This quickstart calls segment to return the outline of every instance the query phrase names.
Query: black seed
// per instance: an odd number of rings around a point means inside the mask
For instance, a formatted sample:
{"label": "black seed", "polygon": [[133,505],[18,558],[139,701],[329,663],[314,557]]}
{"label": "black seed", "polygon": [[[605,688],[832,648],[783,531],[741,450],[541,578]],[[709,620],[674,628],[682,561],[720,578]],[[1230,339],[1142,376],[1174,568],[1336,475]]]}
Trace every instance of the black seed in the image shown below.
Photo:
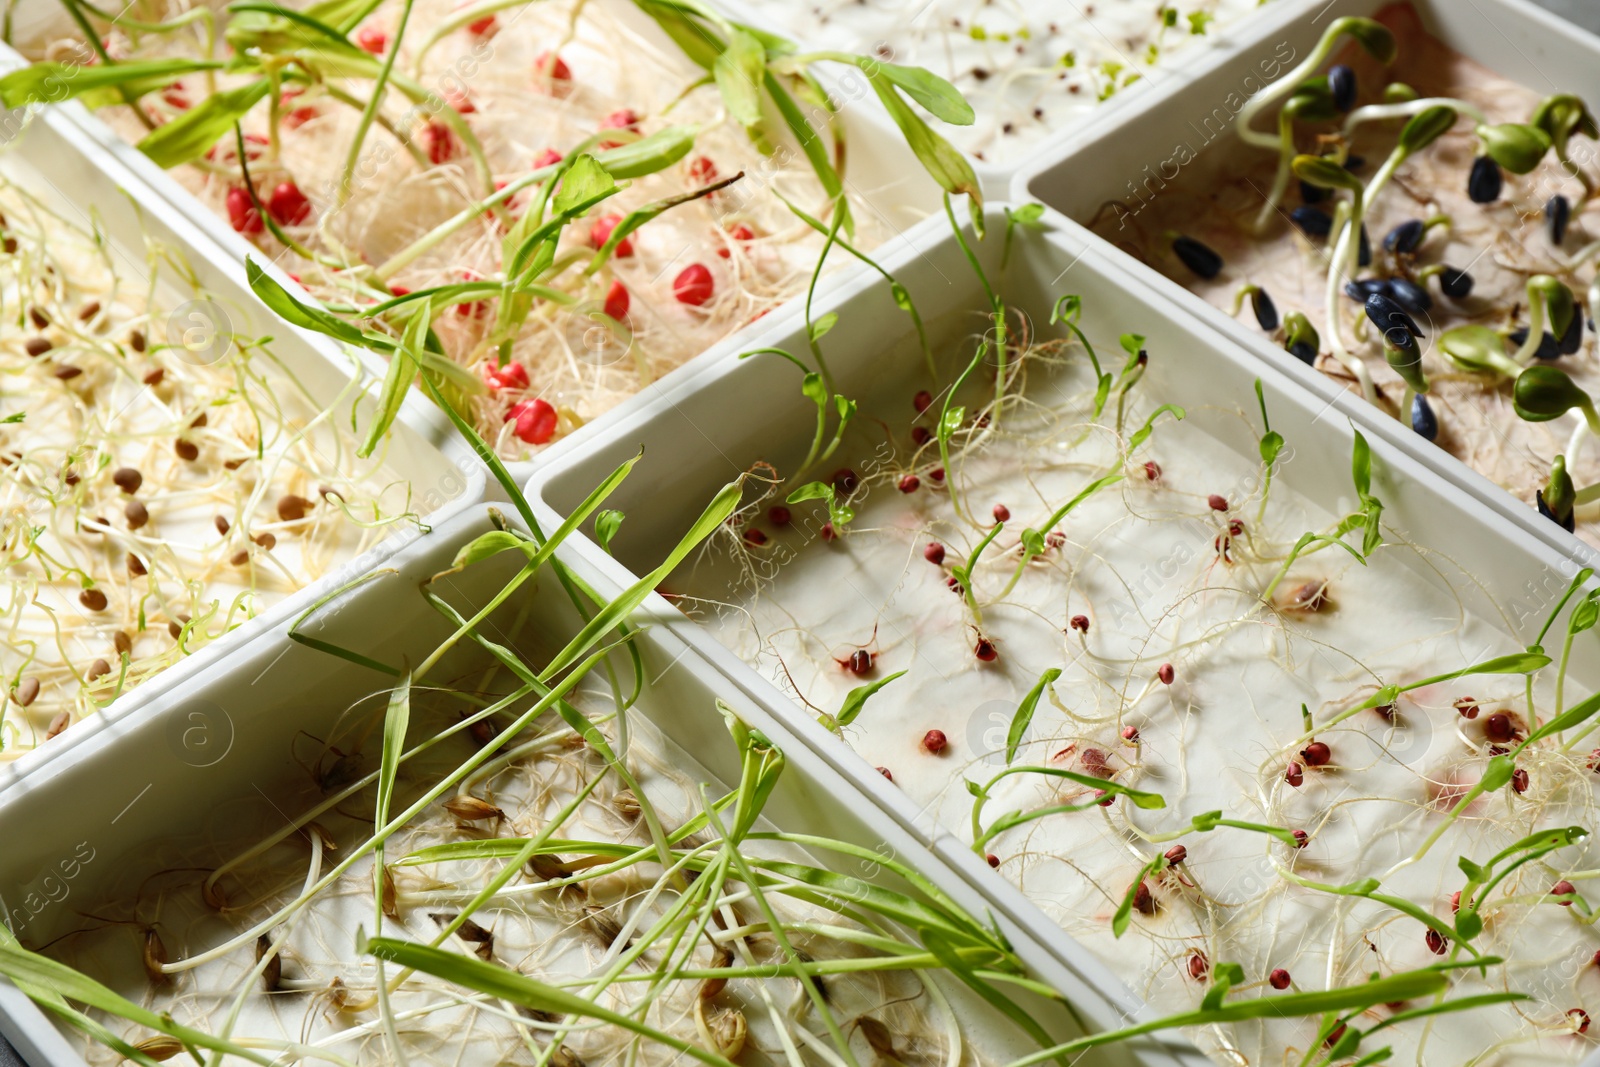
{"label": "black seed", "polygon": [[1575,529],[1575,513],[1569,512],[1564,520],[1556,517],[1546,503],[1542,491],[1536,491],[1536,501],[1539,514],[1555,522],[1571,534]]}
{"label": "black seed", "polygon": [[1365,166],[1366,162],[1365,158],[1359,155],[1351,154],[1347,158],[1343,168],[1352,173],[1358,173]]}
{"label": "black seed", "polygon": [[1413,316],[1421,316],[1426,314],[1432,309],[1433,303],[1432,297],[1425,288],[1405,278],[1395,278],[1390,281],[1387,294]]}
{"label": "black seed", "polygon": [[[1561,354],[1560,344],[1551,332],[1545,330],[1534,354],[1534,358],[1547,361],[1551,361],[1559,358]],[[1529,330],[1523,327],[1512,332],[1509,337],[1510,342],[1519,348],[1528,340]]]}
{"label": "black seed", "polygon": [[1355,104],[1358,86],[1355,72],[1349,66],[1341,64],[1330,68],[1327,75],[1329,87],[1336,108],[1341,112],[1349,112]]}
{"label": "black seed", "polygon": [[1391,348],[1400,353],[1420,358],[1420,351],[1417,347],[1415,337],[1403,326],[1397,324],[1384,331],[1385,343]]}
{"label": "black seed", "polygon": [[1307,341],[1297,341],[1289,345],[1287,351],[1309,366],[1315,363],[1318,353],[1316,349]]}
{"label": "black seed", "polygon": [[1367,227],[1363,224],[1360,229],[1359,238],[1358,265],[1362,267],[1370,266],[1372,259],[1372,252]]}
{"label": "black seed", "polygon": [[1470,173],[1467,187],[1470,199],[1475,203],[1484,204],[1492,203],[1500,198],[1503,182],[1502,172],[1493,159],[1487,156],[1480,156],[1475,159]]}
{"label": "black seed", "polygon": [[1471,295],[1474,283],[1474,278],[1470,273],[1446,266],[1440,273],[1439,277],[1442,292],[1453,299],[1464,299]]}
{"label": "black seed", "polygon": [[1558,246],[1563,243],[1570,218],[1571,204],[1564,195],[1556,194],[1546,204],[1545,211],[1550,239],[1552,243]]}
{"label": "black seed", "polygon": [[1258,288],[1251,296],[1252,307],[1257,321],[1262,329],[1269,332],[1277,329],[1280,322],[1279,314],[1269,294],[1263,289]]}
{"label": "black seed", "polygon": [[1559,341],[1559,350],[1562,355],[1574,355],[1579,351],[1582,345],[1584,324],[1582,315],[1574,314],[1568,328]]}
{"label": "black seed", "polygon": [[1391,253],[1409,254],[1415,252],[1425,234],[1425,226],[1421,219],[1412,219],[1397,225],[1385,237],[1383,243],[1385,250]]}
{"label": "black seed", "polygon": [[1426,398],[1419,394],[1413,397],[1411,416],[1412,427],[1414,431],[1430,442],[1436,440],[1438,432],[1438,424],[1436,416]]}
{"label": "black seed", "polygon": [[1328,191],[1318,186],[1311,185],[1302,181],[1300,187],[1302,201],[1306,204],[1317,204],[1327,199]]}
{"label": "black seed", "polygon": [[1222,270],[1224,265],[1221,256],[1208,246],[1198,240],[1185,236],[1179,236],[1172,241],[1172,251],[1194,273],[1205,280],[1214,279]]}
{"label": "black seed", "polygon": [[1332,219],[1328,214],[1320,209],[1307,206],[1301,206],[1290,211],[1290,219],[1306,236],[1314,238],[1325,238],[1331,233]]}
{"label": "black seed", "polygon": [[1395,301],[1389,297],[1379,293],[1375,293],[1367,297],[1365,304],[1365,311],[1370,321],[1386,334],[1396,329],[1400,329],[1415,337],[1426,336],[1409,314]]}

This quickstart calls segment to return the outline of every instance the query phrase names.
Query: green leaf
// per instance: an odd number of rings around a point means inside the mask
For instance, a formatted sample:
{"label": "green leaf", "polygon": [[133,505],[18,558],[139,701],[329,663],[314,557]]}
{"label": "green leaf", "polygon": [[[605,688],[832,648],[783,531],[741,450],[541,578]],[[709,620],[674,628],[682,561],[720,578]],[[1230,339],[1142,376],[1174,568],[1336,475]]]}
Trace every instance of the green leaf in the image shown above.
{"label": "green leaf", "polygon": [[1269,431],[1262,436],[1259,443],[1260,455],[1263,462],[1270,465],[1274,462],[1284,446],[1284,440],[1281,434],[1275,431]]}
{"label": "green leaf", "polygon": [[1371,482],[1371,453],[1369,444],[1358,429],[1354,434],[1354,442],[1352,452],[1352,478],[1358,497],[1363,500],[1370,496]]}
{"label": "green leaf", "polygon": [[14,413],[0,420],[0,425],[11,424],[19,424],[24,422],[26,418],[26,411]]}
{"label": "green leaf", "polygon": [[810,324],[809,331],[812,342],[816,342],[832,330],[839,320],[838,314],[834,312],[828,312]]}
{"label": "green leaf", "polygon": [[971,215],[975,229],[982,235],[982,191],[976,175],[966,157],[932,129],[909,107],[883,75],[868,75],[875,92],[904,136],[908,146],[930,175],[948,194],[970,196],[974,206]]}
{"label": "green leaf", "polygon": [[736,29],[713,65],[714,80],[730,115],[750,132],[757,129],[762,121],[761,87],[766,73],[766,51],[760,42],[747,32]]}
{"label": "green leaf", "polygon": [[891,675],[851,689],[846,696],[839,712],[834,718],[835,724],[840,727],[848,726],[859,716],[867,700],[890,683],[904,675],[908,671],[902,670]]}
{"label": "green leaf", "polygon": [[805,484],[792,491],[786,499],[786,503],[795,504],[811,500],[822,499],[832,502],[834,495],[833,487],[828,482],[814,481]]}
{"label": "green leaf", "polygon": [[431,322],[431,305],[424,302],[408,322],[399,344],[391,356],[377,404],[377,411],[362,445],[358,448],[357,455],[363,458],[369,457],[377,448],[392,427],[419,367],[419,363],[416,353],[421,351]]}
{"label": "green leaf", "polygon": [[1515,772],[1515,765],[1508,755],[1499,755],[1491,759],[1480,783],[1483,792],[1493,792],[1499,790],[1509,783]]}
{"label": "green leaf", "polygon": [[199,158],[233,128],[238,121],[268,94],[270,86],[266,78],[244,86],[215,93],[181,115],[149,132],[136,146],[158,165],[168,169]]}
{"label": "green leaf", "polygon": [[858,62],[870,75],[874,72],[902,90],[914,101],[939,119],[953,125],[971,125],[975,119],[973,108],[955,87],[942,78],[923,68],[885,63],[869,57],[858,57]]}
{"label": "green leaf", "polygon": [[610,552],[610,545],[618,532],[625,516],[621,510],[607,509],[597,513],[594,520],[594,528],[596,539],[603,551]]}
{"label": "green leaf", "polygon": [[376,829],[381,830],[389,821],[389,813],[399,766],[404,753],[404,742],[409,723],[410,709],[411,675],[408,670],[391,694],[385,717],[374,821]]}
{"label": "green leaf", "polygon": [[1469,880],[1481,883],[1485,880],[1486,873],[1484,869],[1465,856],[1460,856],[1457,861],[1459,867]]}
{"label": "green leaf", "polygon": [[599,153],[597,158],[608,173],[617,180],[626,180],[654,174],[683,159],[691,151],[700,128],[691,124],[664,128],[637,140]]}
{"label": "green leaf", "polygon": [[247,279],[251,289],[273,312],[292,325],[318,332],[348,344],[362,345],[366,342],[362,331],[327,311],[302,303],[268,275],[251,256],[246,259]]}
{"label": "green leaf", "polygon": [[614,176],[592,155],[584,153],[577,156],[562,177],[561,183],[552,200],[553,211],[565,216],[571,216],[615,192],[617,188]]}
{"label": "green leaf", "polygon": [[33,104],[48,104],[115,89],[124,90],[135,97],[163,88],[189,73],[205,70],[217,70],[225,65],[219,61],[184,59],[160,59],[156,60],[129,60],[110,65],[102,64],[91,66],[45,62],[31,64],[0,77],[0,102],[7,108],[17,109]]}
{"label": "green leaf", "polygon": [[1009,727],[1007,738],[1006,761],[1008,765],[1012,762],[1033,718],[1039,701],[1046,687],[1054,683],[1060,677],[1061,669],[1051,668],[1042,673],[1038,681],[1020,703]]}
{"label": "green leaf", "polygon": [[1120,939],[1129,927],[1138,892],[1148,876],[1160,870],[1166,863],[1164,856],[1158,855],[1142,867],[1130,884],[1123,898],[1113,916],[1111,925],[1114,936]]}
{"label": "green leaf", "polygon": [[476,538],[458,552],[452,564],[452,568],[463,568],[490,558],[508,550],[521,548],[524,543],[522,539],[508,532],[496,530],[485,533]]}

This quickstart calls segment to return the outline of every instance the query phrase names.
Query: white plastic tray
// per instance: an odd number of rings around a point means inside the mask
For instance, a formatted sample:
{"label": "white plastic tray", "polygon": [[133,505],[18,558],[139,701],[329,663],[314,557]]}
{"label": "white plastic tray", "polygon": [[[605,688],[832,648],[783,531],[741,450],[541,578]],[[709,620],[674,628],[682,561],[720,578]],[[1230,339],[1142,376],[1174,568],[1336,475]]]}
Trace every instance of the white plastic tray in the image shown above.
{"label": "white plastic tray", "polygon": [[[1258,376],[1292,454],[1273,482],[1332,511],[1351,506],[1350,460],[1353,432],[1342,405],[1358,410],[1359,398],[1325,397],[1304,387],[1297,377],[1240,349],[1229,335],[1171,305],[1166,286],[1127,272],[1102,243],[1048,213],[1054,233],[1018,243],[1008,271],[999,271],[999,239],[979,247],[980,257],[1008,299],[1042,328],[1056,295],[1082,294],[1086,332],[1100,339],[1134,328],[1147,336],[1152,358],[1140,388],[1152,402],[1182,402],[1192,412],[1253,410],[1253,382]],[[528,489],[542,523],[568,511],[604,472],[644,449],[635,477],[607,502],[627,515],[609,558],[585,540],[576,547],[617,582],[656,544],[677,537],[716,488],[762,460],[793,466],[810,439],[815,417],[798,399],[795,368],[779,359],[725,360],[665,395],[632,404],[609,425],[575,435],[550,454]],[[1519,648],[1532,637],[1579,567],[1551,545],[1529,537],[1509,515],[1487,510],[1447,481],[1433,476],[1411,453],[1374,440],[1374,491],[1385,503],[1385,524],[1412,542],[1436,547],[1482,584],[1458,590],[1467,613],[1504,622],[1500,643]],[[792,697],[658,597],[649,609],[771,712],[995,903],[996,910],[1049,946],[1065,966],[1089,975],[1103,969],[1018,889],[996,874],[924,806],[874,772],[872,763],[822,729]],[[820,302],[815,314],[838,313],[841,324],[825,345],[840,391],[861,401],[863,420],[902,418],[912,391],[925,385],[920,357],[885,287],[874,278]],[[929,322],[934,338],[967,338],[980,327],[985,298],[945,225],[934,219],[914,233],[915,250],[882,262],[927,307],[932,300],[942,320]],[[806,352],[802,323],[778,323],[758,343]],[[1237,434],[1221,443],[1254,464],[1255,439]],[[951,689],[947,700],[929,689],[927,700],[937,708],[959,707],[969,693]],[[1578,685],[1594,685],[1596,663],[1578,661],[1572,674]],[[870,463],[870,454],[840,453],[828,467]],[[1250,693],[1251,704],[1277,707],[1285,693]],[[1416,581],[1432,584],[1426,566],[1406,565]],[[989,226],[998,233],[1001,207],[996,204]]]}
{"label": "white plastic tray", "polygon": [[[390,678],[294,643],[279,628],[237,651],[231,672],[209,672],[182,694],[170,694],[143,716],[107,724],[92,739],[0,796],[0,837],[9,843],[0,862],[0,898],[12,905],[79,842],[88,842],[95,858],[81,865],[61,901],[43,909],[24,933],[33,945],[79,923],[78,911],[94,911],[109,883],[125,886],[152,862],[152,846],[199,836],[215,810],[243,820],[271,815],[271,796],[304,790],[306,769],[292,759],[291,743],[301,730],[323,737],[347,707],[393,686]],[[720,698],[785,752],[788,764],[765,812],[782,829],[843,839],[873,849],[886,847],[980,917],[988,903],[818,757],[787,726],[724,679],[656,619],[662,604],[637,616],[647,687],[635,710],[704,765],[681,769],[710,783],[737,781],[737,759],[715,702]],[[449,567],[459,549],[492,527],[491,510],[480,505],[395,554],[379,578],[329,604],[310,631],[319,639],[394,661],[420,662],[452,630],[422,599],[418,583]],[[581,624],[557,583],[549,580],[496,617],[497,639],[514,647],[559,647]],[[0,982],[0,1030],[38,1067],[81,1067],[81,1057],[31,1003]],[[1116,1025],[1124,1016],[1002,914],[998,923],[1034,976],[1067,993],[1080,1012],[1100,1025]],[[1001,1063],[1030,1051],[1029,1040],[976,998],[946,983],[966,1032],[988,1062]],[[485,604],[517,568],[512,553],[452,577],[444,594],[456,606]],[[1085,1064],[1201,1064],[1158,1038],[1126,1046]],[[218,759],[202,762],[182,739],[198,724],[229,746]],[[478,647],[466,643],[439,671],[457,678],[493,662]],[[1072,1032],[1062,1007],[1024,996],[1020,1001],[1052,1033]],[[580,561],[571,561],[579,575],[598,584],[602,596],[617,591]],[[852,872],[882,882],[890,877],[882,867]],[[513,620],[525,607],[527,623],[519,628]]]}
{"label": "white plastic tray", "polygon": [[[244,266],[214,244],[110,154],[88,138],[56,108],[45,108],[34,115],[7,150],[3,164],[8,174],[33,190],[56,194],[82,209],[85,226],[92,208],[129,273],[144,273],[146,235],[184,257],[202,287],[218,296],[230,314],[246,317],[232,325],[239,335],[275,338],[271,349],[313,396],[331,404],[355,375],[365,373],[357,362],[286,325],[258,302],[244,281]],[[296,616],[328,591],[373,568],[418,533],[396,533],[312,585],[284,599],[40,748],[21,756],[0,771],[0,792],[111,722],[136,719],[166,694],[182,690],[210,668],[229,661],[246,642]],[[417,427],[421,398],[412,398],[395,424],[386,466],[413,484],[415,506],[427,523],[442,522],[483,499],[485,476],[480,465],[445,457]],[[357,402],[363,426],[372,415],[374,382]],[[23,115],[4,115],[9,133],[17,133]]]}
{"label": "white plastic tray", "polygon": [[[1186,148],[1202,162],[1242,150],[1231,121],[1220,123],[1214,114],[1230,96],[1249,92],[1250,79],[1287,45],[1297,57],[1307,55],[1328,25],[1338,17],[1370,15],[1388,5],[1391,0],[1332,0],[1313,9],[1286,9],[1247,27],[1224,57],[1175,80],[1082,128],[1054,159],[1041,158],[1018,175],[1011,194],[1020,200],[1039,200],[1085,226],[1107,201],[1123,198]],[[1590,101],[1600,100],[1600,38],[1524,0],[1412,0],[1428,31],[1467,58],[1540,92],[1573,92]],[[1404,451],[1435,476],[1460,487],[1525,532],[1564,555],[1591,564],[1600,554],[1449,454],[1418,439],[1406,426],[1367,405],[1339,403],[1339,409],[1369,433]],[[1152,285],[1168,299],[1226,333],[1230,342],[1273,364],[1330,403],[1343,390],[1265,339],[1133,257],[1113,249],[1109,253],[1121,268]]]}

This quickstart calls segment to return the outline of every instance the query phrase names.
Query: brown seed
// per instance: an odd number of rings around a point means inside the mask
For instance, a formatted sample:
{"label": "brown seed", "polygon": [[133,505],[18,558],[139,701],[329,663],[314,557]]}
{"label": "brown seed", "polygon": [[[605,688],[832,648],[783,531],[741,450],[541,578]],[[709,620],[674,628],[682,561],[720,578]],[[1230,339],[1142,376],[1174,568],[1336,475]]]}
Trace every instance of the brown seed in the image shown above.
{"label": "brown seed", "polygon": [[98,658],[93,661],[87,674],[87,681],[91,683],[110,672],[111,668],[108,662],[102,658]]}
{"label": "brown seed", "polygon": [[81,479],[77,473],[71,471],[67,471],[62,475],[62,479],[65,485],[72,487],[77,485]]}
{"label": "brown seed", "polygon": [[297,521],[304,518],[308,510],[313,506],[311,501],[303,497],[292,494],[286,494],[279,499],[276,506],[277,516],[283,521]]}
{"label": "brown seed", "polygon": [[53,376],[62,381],[68,381],[77,378],[83,373],[81,368],[68,364],[61,364],[53,372]]}
{"label": "brown seed", "polygon": [[[281,953],[272,953],[271,959],[263,971],[262,978],[265,991],[270,993],[280,991],[282,976],[282,964]],[[258,964],[272,951],[272,944],[270,938],[263,934],[258,937],[255,950],[256,960]]]}
{"label": "brown seed", "polygon": [[248,550],[241,550],[230,557],[230,564],[236,567],[244,566],[249,561],[249,554]]}
{"label": "brown seed", "polygon": [[71,711],[62,710],[53,718],[47,729],[46,740],[50,740],[62,733],[71,723]]}
{"label": "brown seed", "polygon": [[891,1031],[882,1022],[870,1016],[863,1015],[857,1020],[860,1031],[873,1051],[882,1057],[894,1060],[900,1059],[893,1043]]}
{"label": "brown seed", "polygon": [[1516,731],[1509,715],[1502,712],[1489,716],[1485,724],[1485,736],[1492,742],[1502,744],[1511,741],[1515,736]]}
{"label": "brown seed", "polygon": [[145,375],[142,380],[146,386],[154,387],[158,386],[164,381],[164,368],[156,368]]}
{"label": "brown seed", "polygon": [[143,961],[147,975],[152,983],[158,985],[168,985],[171,979],[159,969],[169,960],[164,945],[155,928],[150,928],[145,933]]}
{"label": "brown seed", "polygon": [[189,424],[190,428],[202,428],[208,426],[208,417],[206,411],[201,411]]}
{"label": "brown seed", "polygon": [[231,459],[224,462],[224,467],[230,471],[239,469],[247,460],[243,458]]}
{"label": "brown seed", "polygon": [[1181,845],[1175,845],[1166,852],[1164,856],[1169,866],[1176,866],[1182,864],[1187,858],[1187,851],[1186,847]]}
{"label": "brown seed", "polygon": [[1190,977],[1196,980],[1203,980],[1209,971],[1209,963],[1206,956],[1201,952],[1195,949],[1188,958],[1187,969]]}
{"label": "brown seed", "polygon": [[148,572],[145,564],[138,556],[131,552],[126,555],[126,564],[128,572],[135,577],[145,576]]}
{"label": "brown seed", "polygon": [[528,866],[532,873],[543,881],[550,881],[570,877],[573,872],[571,868],[562,861],[559,856],[548,854],[540,854],[535,856],[529,861]]}
{"label": "brown seed", "polygon": [[143,1055],[158,1062],[167,1060],[184,1051],[185,1047],[179,1039],[163,1034],[158,1034],[142,1041],[134,1046]]}
{"label": "brown seed", "polygon": [[319,486],[318,494],[325,499],[333,498],[342,501],[345,499],[340,491],[331,485],[324,484]]}
{"label": "brown seed", "polygon": [[100,303],[92,300],[85,303],[80,309],[78,313],[78,318],[82,321],[87,322],[93,319],[100,311]]}
{"label": "brown seed", "polygon": [[219,514],[214,519],[214,525],[220,535],[226,536],[231,528],[227,518]]}
{"label": "brown seed", "polygon": [[401,918],[399,910],[398,893],[391,870],[386,863],[381,870],[381,906],[383,914],[387,917],[397,921]]}
{"label": "brown seed", "polygon": [[[709,1000],[715,998],[726,986],[728,979],[723,977],[704,979],[699,991],[699,995],[702,1000]],[[734,962],[734,957],[732,952],[724,946],[718,945],[716,949],[711,967],[715,969],[722,969],[731,967]]]}
{"label": "brown seed", "polygon": [[179,615],[176,619],[168,622],[168,631],[171,637],[175,640],[179,639],[186,624],[191,621],[190,617],[186,615]]}
{"label": "brown seed", "polygon": [[197,445],[190,441],[180,438],[174,443],[174,450],[179,458],[187,462],[192,462],[198,459],[199,449]]}
{"label": "brown seed", "polygon": [[40,683],[36,677],[26,677],[21,680],[13,692],[13,699],[21,707],[28,707],[35,701],[40,691]]}
{"label": "brown seed", "polygon": [[934,729],[926,732],[922,740],[922,747],[931,754],[937,755],[945,750],[948,746],[948,741],[944,731]]}
{"label": "brown seed", "polygon": [[269,551],[275,547],[276,539],[272,533],[268,532],[264,532],[252,538],[255,544]]}
{"label": "brown seed", "polygon": [[18,242],[14,237],[6,236],[0,242],[0,246],[6,254],[15,254],[18,248]]}
{"label": "brown seed", "polygon": [[47,313],[37,305],[34,305],[29,308],[28,315],[36,329],[46,329],[50,324],[50,319]]}
{"label": "brown seed", "polygon": [[124,514],[130,530],[136,530],[141,528],[149,522],[149,514],[145,505],[136,500],[127,503],[124,509]]}
{"label": "brown seed", "polygon": [[142,485],[142,474],[136,468],[124,467],[116,470],[112,476],[112,481],[124,494],[131,495],[135,494]]}
{"label": "brown seed", "polygon": [[93,612],[104,611],[108,605],[108,599],[103,591],[92,588],[81,590],[78,598],[81,605],[86,609]]}
{"label": "brown seed", "polygon": [[113,636],[113,642],[115,650],[119,656],[131,654],[132,644],[131,638],[125,631],[117,630]]}
{"label": "brown seed", "polygon": [[1146,882],[1141,878],[1134,891],[1134,909],[1144,915],[1153,915],[1157,909],[1154,898]]}
{"label": "brown seed", "polygon": [[642,815],[642,808],[637,797],[632,790],[624,788],[618,791],[612,799],[612,805],[617,814],[630,822],[638,820]]}
{"label": "brown seed", "polygon": [[456,818],[465,822],[485,821],[505,818],[502,809],[471,795],[457,795],[444,802],[444,807]]}
{"label": "brown seed", "polygon": [[[144,333],[136,329],[129,333],[129,345],[137,352],[143,352],[146,348],[146,341]],[[147,382],[147,384],[155,384]]]}
{"label": "brown seed", "polygon": [[29,356],[38,357],[51,350],[54,346],[47,338],[40,336],[29,337],[25,344],[25,349]]}

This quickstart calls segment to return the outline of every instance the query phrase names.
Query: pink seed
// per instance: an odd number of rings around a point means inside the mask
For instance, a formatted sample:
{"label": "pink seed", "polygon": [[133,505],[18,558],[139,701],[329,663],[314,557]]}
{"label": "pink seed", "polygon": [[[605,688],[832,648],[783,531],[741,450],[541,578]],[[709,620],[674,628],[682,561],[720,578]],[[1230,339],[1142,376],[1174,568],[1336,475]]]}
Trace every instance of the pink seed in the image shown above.
{"label": "pink seed", "polygon": [[1292,832],[1296,849],[1302,849],[1307,847],[1309,843],[1309,836],[1307,832],[1301,829],[1297,829]]}
{"label": "pink seed", "polygon": [[925,390],[921,390],[916,393],[913,400],[915,410],[920,414],[925,411],[931,404],[933,399],[931,393]]}
{"label": "pink seed", "polygon": [[1281,990],[1287,989],[1291,985],[1292,981],[1291,974],[1285,969],[1279,968],[1273,970],[1269,977],[1269,983],[1274,989]]}
{"label": "pink seed", "polygon": [[1084,633],[1089,632],[1090,624],[1088,617],[1080,614],[1072,617],[1069,623],[1070,629]]}
{"label": "pink seed", "polygon": [[1479,712],[1479,705],[1477,699],[1470,697],[1464,697],[1455,701],[1453,705],[1461,716],[1469,720],[1476,718]]}
{"label": "pink seed", "polygon": [[1331,750],[1327,744],[1313,741],[1300,754],[1306,765],[1313,767],[1325,766],[1331,759]]}
{"label": "pink seed", "polygon": [[929,562],[936,565],[942,564],[945,558],[946,552],[945,546],[938,542],[929,542],[924,550],[924,558]]}
{"label": "pink seed", "polygon": [[926,732],[922,740],[922,747],[930,754],[937,755],[943,752],[948,746],[948,739],[942,730],[934,729]]}
{"label": "pink seed", "polygon": [[1459,914],[1461,891],[1455,891],[1451,897],[1451,908],[1452,914]]}
{"label": "pink seed", "polygon": [[1208,498],[1208,504],[1211,509],[1220,512],[1228,511],[1229,505],[1225,497],[1217,494],[1211,494]]}
{"label": "pink seed", "polygon": [[994,662],[999,655],[993,642],[986,638],[980,638],[975,645],[974,654],[981,662]]}
{"label": "pink seed", "polygon": [[1130,724],[1123,727],[1121,731],[1121,736],[1130,743],[1137,744],[1140,738],[1140,734],[1138,728]]}
{"label": "pink seed", "polygon": [[1436,930],[1429,928],[1425,937],[1425,942],[1430,951],[1436,955],[1442,955],[1446,952],[1448,945],[1448,940]]}
{"label": "pink seed", "polygon": [[1288,765],[1285,775],[1285,780],[1291,787],[1298,788],[1303,784],[1303,769],[1299,763],[1291,761]]}
{"label": "pink seed", "polygon": [[892,783],[893,781],[893,776],[888,768],[880,766],[876,768],[877,772],[881,774],[886,779]]}
{"label": "pink seed", "polygon": [[790,523],[792,518],[790,510],[786,506],[777,505],[768,509],[768,517],[771,522],[776,525],[786,525]]}
{"label": "pink seed", "polygon": [[866,649],[856,649],[848,659],[847,668],[851,673],[858,675],[865,675],[873,669],[874,663],[874,655]]}
{"label": "pink seed", "polygon": [[1152,482],[1157,481],[1162,477],[1162,469],[1158,464],[1152,461],[1148,461],[1143,465],[1145,474],[1147,480]]}
{"label": "pink seed", "polygon": [[991,868],[997,868],[1000,864],[1000,858],[996,855],[991,853],[986,855],[986,861]]}
{"label": "pink seed", "polygon": [[1185,862],[1187,858],[1187,848],[1180,844],[1175,845],[1166,852],[1164,856],[1170,866],[1178,866]]}
{"label": "pink seed", "polygon": [[1195,949],[1188,958],[1187,969],[1190,977],[1195,980],[1203,980],[1209,971],[1209,964],[1205,955]]}
{"label": "pink seed", "polygon": [[1173,666],[1169,663],[1164,663],[1158,668],[1157,677],[1163,684],[1168,685],[1174,684],[1175,672]]}
{"label": "pink seed", "polygon": [[[1549,891],[1551,896],[1564,896],[1573,894],[1577,891],[1571,882],[1565,880],[1561,880],[1554,884]],[[1568,900],[1556,901],[1561,906],[1566,907],[1570,907],[1572,902]]]}
{"label": "pink seed", "polygon": [[1005,505],[998,504],[993,507],[992,512],[994,518],[996,522],[1004,522],[1009,521],[1010,517],[1009,509]]}
{"label": "pink seed", "polygon": [[920,480],[915,474],[907,474],[900,479],[898,483],[898,488],[900,492],[907,494],[915,492],[920,488]]}
{"label": "pink seed", "polygon": [[1491,742],[1500,743],[1507,743],[1515,737],[1515,729],[1508,714],[1501,712],[1490,716],[1486,721],[1485,728],[1485,735]]}

